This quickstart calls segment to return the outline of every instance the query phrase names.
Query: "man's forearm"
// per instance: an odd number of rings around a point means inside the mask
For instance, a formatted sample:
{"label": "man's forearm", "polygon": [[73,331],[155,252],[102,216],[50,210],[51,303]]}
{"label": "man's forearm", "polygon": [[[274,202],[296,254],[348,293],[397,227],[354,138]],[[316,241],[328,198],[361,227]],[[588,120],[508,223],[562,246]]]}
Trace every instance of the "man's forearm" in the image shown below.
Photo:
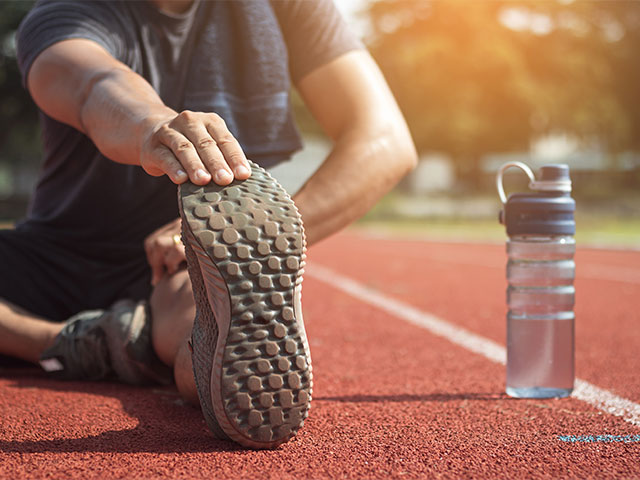
{"label": "man's forearm", "polygon": [[306,75],[296,85],[307,106],[329,137],[334,140],[334,148],[324,163],[294,198],[301,212],[310,245],[336,232],[363,215],[405,175],[415,166],[417,154],[406,123],[378,67],[366,51],[356,50],[345,54]]}
{"label": "man's forearm", "polygon": [[140,76],[129,70],[117,68],[104,73],[91,83],[81,104],[79,117],[83,131],[89,136],[104,155],[119,163],[140,165],[143,138],[153,130],[154,126],[174,118],[178,113],[165,105],[150,85]]}
{"label": "man's forearm", "polygon": [[114,58],[99,45],[87,39],[71,39],[56,43],[45,49],[35,60],[28,75],[27,82],[32,96],[40,108],[51,117],[76,128],[89,136],[101,152],[110,159],[120,163],[140,165],[151,175],[167,174],[176,184],[189,180],[202,186],[212,180],[221,185],[229,184],[234,178],[245,179],[250,175],[250,167],[238,142],[229,131],[221,117],[211,112],[175,111],[165,105],[149,83],[142,77]]}
{"label": "man's forearm", "polygon": [[140,132],[147,118],[156,115],[165,116],[176,113],[166,107],[148,82],[126,66],[109,55],[103,48],[91,41],[83,39],[72,39],[56,43],[44,50],[35,60],[29,72],[27,80],[30,93],[40,108],[50,116],[77,129],[90,137],[103,154],[118,163],[140,164]]}
{"label": "man's forearm", "polygon": [[303,218],[308,246],[342,229],[363,215],[404,176],[415,166],[416,156],[412,143],[405,130],[401,128],[396,131],[386,131],[377,136],[374,132],[364,130],[347,133],[337,141],[331,153],[323,164],[294,197],[296,203]]}

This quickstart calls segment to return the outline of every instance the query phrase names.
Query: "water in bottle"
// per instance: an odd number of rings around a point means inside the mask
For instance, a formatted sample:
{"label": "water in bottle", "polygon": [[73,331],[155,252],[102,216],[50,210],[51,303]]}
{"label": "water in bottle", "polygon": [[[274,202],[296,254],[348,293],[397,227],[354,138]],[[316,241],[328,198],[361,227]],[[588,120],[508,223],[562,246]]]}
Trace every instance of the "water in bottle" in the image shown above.
{"label": "water in bottle", "polygon": [[[521,162],[505,164],[498,173],[498,189],[504,205],[500,218],[507,228],[507,281],[507,394],[514,397],[535,398],[564,397],[570,395],[574,382],[574,282],[575,224],[574,218],[575,202],[570,196],[571,186],[568,167],[564,165],[548,165],[542,167],[540,180],[536,180],[530,169]],[[521,168],[529,176],[531,192],[514,194],[506,198],[502,185],[502,176],[505,170],[513,166]]]}

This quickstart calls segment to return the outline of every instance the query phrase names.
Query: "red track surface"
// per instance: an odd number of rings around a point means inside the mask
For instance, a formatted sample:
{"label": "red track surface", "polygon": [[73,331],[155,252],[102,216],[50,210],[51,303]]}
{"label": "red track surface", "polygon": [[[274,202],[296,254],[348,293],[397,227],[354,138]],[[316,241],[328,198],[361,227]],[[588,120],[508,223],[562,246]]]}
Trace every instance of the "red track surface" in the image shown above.
{"label": "red track surface", "polygon": [[[573,398],[558,400],[513,400],[504,395],[504,367],[354,298],[309,276],[304,285],[305,318],[314,362],[315,388],[311,415],[298,437],[275,451],[246,451],[211,438],[198,410],[182,403],[173,389],[143,389],[108,383],[66,383],[49,381],[34,370],[0,370],[0,476],[4,478],[142,478],[167,477],[220,478],[412,478],[417,477],[472,478],[503,477],[640,478],[640,442],[563,442],[559,435],[640,435],[640,428]],[[504,246],[451,244],[373,239],[344,233],[312,249],[309,263],[327,267],[398,300],[502,344],[505,337]],[[640,313],[640,253],[582,249],[577,254],[577,376],[632,401],[640,404]]]}

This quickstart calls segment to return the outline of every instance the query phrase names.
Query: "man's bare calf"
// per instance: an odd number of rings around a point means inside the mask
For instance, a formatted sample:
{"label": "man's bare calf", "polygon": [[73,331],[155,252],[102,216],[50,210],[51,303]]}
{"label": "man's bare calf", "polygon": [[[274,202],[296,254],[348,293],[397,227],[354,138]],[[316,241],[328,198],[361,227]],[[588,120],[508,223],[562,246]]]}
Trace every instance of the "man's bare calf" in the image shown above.
{"label": "man's bare calf", "polygon": [[182,270],[173,275],[165,275],[156,286],[150,300],[152,316],[152,338],[155,351],[161,360],[166,364],[174,368],[174,378],[179,391],[186,400],[197,405],[198,400],[191,362],[191,354],[187,344],[191,334],[195,313],[195,306],[189,276],[186,270]]}
{"label": "man's bare calf", "polygon": [[43,351],[51,345],[54,339],[62,329],[63,324],[50,322],[8,302],[0,298],[0,354],[17,358],[34,363],[37,363]]}

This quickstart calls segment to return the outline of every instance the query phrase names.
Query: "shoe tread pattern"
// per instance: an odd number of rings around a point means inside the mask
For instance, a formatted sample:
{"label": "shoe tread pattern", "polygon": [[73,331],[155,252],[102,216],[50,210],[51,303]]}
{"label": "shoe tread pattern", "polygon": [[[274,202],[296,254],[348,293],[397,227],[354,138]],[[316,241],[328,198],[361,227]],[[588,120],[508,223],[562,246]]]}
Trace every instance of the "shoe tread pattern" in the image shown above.
{"label": "shoe tread pattern", "polygon": [[[252,163],[252,177],[245,181],[236,181],[225,187],[210,184],[204,187],[188,184],[181,186],[182,207],[188,226],[206,256],[197,255],[208,286],[214,285],[214,295],[228,295],[230,310],[229,330],[218,339],[211,380],[212,404],[219,426],[229,437],[244,445],[256,448],[272,448],[290,439],[302,426],[308,414],[312,391],[312,373],[306,336],[300,313],[294,304],[294,290],[300,285],[306,256],[304,230],[297,208],[287,193],[261,168]],[[214,276],[222,277],[228,291],[220,291]]]}

